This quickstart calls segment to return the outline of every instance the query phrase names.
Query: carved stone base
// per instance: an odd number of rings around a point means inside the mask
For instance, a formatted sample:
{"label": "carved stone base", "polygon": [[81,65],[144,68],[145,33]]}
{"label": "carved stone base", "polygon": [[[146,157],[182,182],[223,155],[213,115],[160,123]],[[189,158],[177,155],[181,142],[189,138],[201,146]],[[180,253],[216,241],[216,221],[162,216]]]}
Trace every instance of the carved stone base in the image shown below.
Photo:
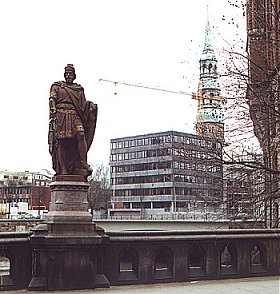
{"label": "carved stone base", "polygon": [[88,210],[87,194],[89,185],[81,176],[56,176],[51,185],[51,195],[50,212],[46,214],[44,222],[33,229],[33,233],[31,237],[32,251],[32,279],[29,285],[29,290],[65,290],[92,289],[98,287],[110,287],[109,282],[103,274],[102,259],[104,247],[108,241],[108,236],[105,235],[104,230],[96,226],[92,221],[92,217]]}
{"label": "carved stone base", "polygon": [[31,290],[40,290],[57,291],[66,290],[93,289],[97,287],[110,287],[110,283],[103,273],[102,258],[105,244],[107,243],[108,239],[103,230],[97,228],[91,224],[82,223],[78,224],[73,223],[68,225],[56,223],[48,223],[35,228],[34,233],[31,238],[32,248],[32,277],[28,289]]}
{"label": "carved stone base", "polygon": [[82,177],[78,176],[60,176],[53,178],[56,180],[51,183],[51,196],[50,211],[45,217],[45,221],[62,222],[90,222],[92,219],[92,217],[88,210],[89,207],[87,199],[87,196],[89,185],[86,181],[82,181]]}

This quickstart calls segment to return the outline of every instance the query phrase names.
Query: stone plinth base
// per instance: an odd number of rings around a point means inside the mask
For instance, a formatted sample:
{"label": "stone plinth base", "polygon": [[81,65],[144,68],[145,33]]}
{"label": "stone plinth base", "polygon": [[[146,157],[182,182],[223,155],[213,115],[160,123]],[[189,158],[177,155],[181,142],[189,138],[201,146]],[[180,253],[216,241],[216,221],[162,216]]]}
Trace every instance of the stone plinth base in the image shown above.
{"label": "stone plinth base", "polygon": [[52,212],[48,212],[44,217],[45,222],[67,222],[65,223],[72,222],[91,222],[92,220],[92,216],[89,212],[69,211],[56,211]]}
{"label": "stone plinth base", "polygon": [[32,229],[33,233],[31,237],[32,251],[32,279],[29,285],[29,290],[67,290],[90,289],[98,287],[110,287],[109,282],[103,274],[103,255],[104,247],[108,241],[108,237],[105,235],[104,230],[96,226],[92,221],[92,217],[88,210],[87,194],[89,185],[78,176],[61,176],[55,178],[51,185],[51,195],[50,212],[45,215],[45,222]]}
{"label": "stone plinth base", "polygon": [[92,217],[88,210],[89,207],[87,199],[89,184],[76,176],[60,176],[53,178],[56,180],[51,183],[51,195],[50,212],[45,215],[45,221],[48,222],[50,221],[55,222],[91,222]]}
{"label": "stone plinth base", "polygon": [[32,278],[28,290],[46,290],[51,291],[87,289],[93,289],[97,287],[109,287],[110,283],[104,275],[102,263],[104,247],[107,243],[108,239],[103,230],[91,223],[81,222],[70,223],[62,222],[46,222],[34,228],[31,238],[32,250]]}

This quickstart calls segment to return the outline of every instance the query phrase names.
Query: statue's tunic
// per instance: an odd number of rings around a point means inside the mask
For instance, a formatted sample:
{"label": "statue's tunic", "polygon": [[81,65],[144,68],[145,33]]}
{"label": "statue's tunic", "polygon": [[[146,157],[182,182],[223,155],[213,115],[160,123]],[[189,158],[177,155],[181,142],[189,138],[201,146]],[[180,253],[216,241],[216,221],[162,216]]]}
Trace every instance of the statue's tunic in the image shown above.
{"label": "statue's tunic", "polygon": [[[83,118],[79,116],[79,113],[84,113],[86,106],[86,101],[84,93],[84,89],[80,85],[74,84],[70,86],[63,82],[57,82],[52,85],[50,93],[50,97],[54,99],[56,105],[57,129],[57,139],[67,138],[71,138],[75,136],[78,131],[84,131],[83,123],[82,120]],[[77,103],[74,106],[74,101]]]}
{"label": "statue's tunic", "polygon": [[[50,91],[50,99],[54,100],[56,111],[51,117],[55,117],[55,128],[53,124],[49,131],[49,141],[49,145],[54,145],[51,152],[53,159],[53,167],[56,172],[61,172],[57,158],[57,143],[53,144],[53,142],[58,142],[65,139],[67,140],[73,138],[75,139],[77,133],[84,132],[88,151],[92,143],[95,131],[97,115],[97,105],[90,101],[86,100],[83,87],[77,84],[67,85],[65,82],[61,81],[52,84]],[[71,165],[77,153],[77,151],[74,143],[68,147],[69,158],[69,165]]]}

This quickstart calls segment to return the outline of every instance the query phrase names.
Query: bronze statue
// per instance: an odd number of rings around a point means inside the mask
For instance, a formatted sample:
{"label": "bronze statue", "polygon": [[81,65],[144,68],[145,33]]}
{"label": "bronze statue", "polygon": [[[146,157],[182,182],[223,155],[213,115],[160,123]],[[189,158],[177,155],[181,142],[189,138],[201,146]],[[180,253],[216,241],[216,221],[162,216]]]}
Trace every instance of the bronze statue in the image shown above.
{"label": "bronze statue", "polygon": [[64,75],[65,81],[54,82],[51,87],[49,101],[50,111],[49,134],[48,138],[49,144],[49,151],[52,157],[53,168],[57,175],[79,175],[88,176],[93,172],[87,161],[87,153],[91,145],[95,131],[97,116],[97,105],[90,101],[86,101],[83,86],[72,82],[76,79],[75,69],[72,64],[67,64]]}

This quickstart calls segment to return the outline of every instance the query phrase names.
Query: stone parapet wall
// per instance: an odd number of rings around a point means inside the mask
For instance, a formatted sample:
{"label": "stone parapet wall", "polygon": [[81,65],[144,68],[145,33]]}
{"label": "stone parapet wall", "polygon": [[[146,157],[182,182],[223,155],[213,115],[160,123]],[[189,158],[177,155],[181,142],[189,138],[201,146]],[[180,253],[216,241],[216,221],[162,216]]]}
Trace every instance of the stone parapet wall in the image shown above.
{"label": "stone parapet wall", "polygon": [[33,227],[43,222],[43,220],[38,219],[36,220],[0,220],[0,232],[30,232]]}
{"label": "stone parapet wall", "polygon": [[182,231],[166,231],[112,232],[108,233],[110,240],[110,244],[106,250],[104,262],[104,273],[112,285],[137,284],[145,284],[163,282],[177,282],[195,280],[201,280],[235,278],[272,275],[279,275],[280,263],[280,230],[248,229],[244,230]]}
{"label": "stone parapet wall", "polygon": [[[53,236],[52,240],[41,238],[32,241],[31,233],[23,232],[0,232],[0,255],[10,262],[9,273],[0,279],[0,290],[28,289],[31,279],[31,273],[33,268],[33,278],[39,287],[41,282],[48,286],[48,272],[44,273],[39,271],[35,264],[38,260],[39,253],[46,252],[41,257],[41,262],[48,261],[49,266],[46,270],[55,270],[71,262],[74,277],[80,274],[73,263],[74,257],[78,266],[88,264],[92,265],[92,269],[94,282],[92,287],[101,287],[106,285],[149,284],[163,282],[180,282],[184,281],[237,278],[280,275],[280,230],[266,229],[238,229],[226,230],[160,231],[124,231],[106,232],[109,240],[103,242],[97,238],[95,243],[93,238],[68,236]],[[43,224],[36,229],[43,232]],[[96,226],[96,232],[100,231],[100,227]]]}

